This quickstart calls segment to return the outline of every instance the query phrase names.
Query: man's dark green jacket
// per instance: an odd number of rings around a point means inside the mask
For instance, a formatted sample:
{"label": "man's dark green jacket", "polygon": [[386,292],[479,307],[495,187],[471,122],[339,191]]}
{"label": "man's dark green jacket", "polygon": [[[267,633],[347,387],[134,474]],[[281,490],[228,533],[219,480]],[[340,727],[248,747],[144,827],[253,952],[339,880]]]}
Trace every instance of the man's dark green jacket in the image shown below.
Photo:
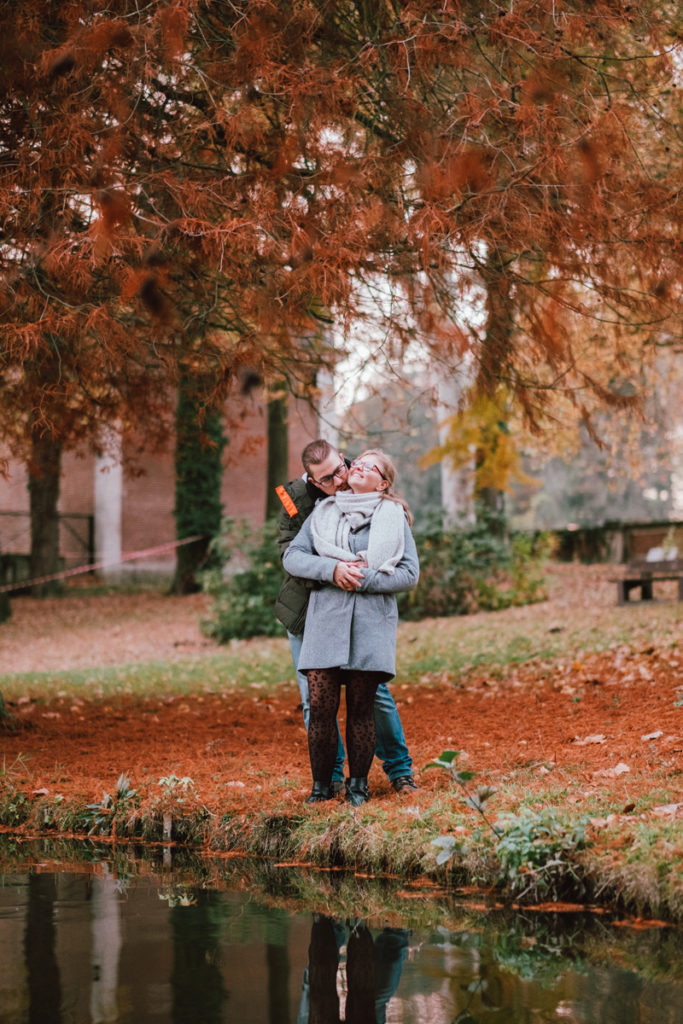
{"label": "man's dark green jacket", "polygon": [[[317,500],[326,496],[322,491],[309,481],[302,478],[298,478],[277,489],[282,505],[278,521],[279,530],[278,543],[281,557],[312,511]],[[285,573],[275,606],[275,615],[289,632],[299,635],[303,633],[310,591],[314,583]]]}

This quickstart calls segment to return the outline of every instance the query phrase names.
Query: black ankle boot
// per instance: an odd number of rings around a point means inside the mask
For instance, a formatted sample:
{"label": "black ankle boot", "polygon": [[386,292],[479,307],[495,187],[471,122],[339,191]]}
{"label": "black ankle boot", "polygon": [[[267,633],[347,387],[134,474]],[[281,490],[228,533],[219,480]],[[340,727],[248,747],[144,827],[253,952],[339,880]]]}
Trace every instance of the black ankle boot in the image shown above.
{"label": "black ankle boot", "polygon": [[350,803],[354,806],[359,806],[366,802],[369,798],[369,791],[367,777],[360,777],[358,778],[350,778],[346,780],[346,801]]}
{"label": "black ankle boot", "polygon": [[332,799],[333,794],[330,785],[319,781],[314,781],[311,793],[306,800],[307,803],[312,803],[323,802]]}

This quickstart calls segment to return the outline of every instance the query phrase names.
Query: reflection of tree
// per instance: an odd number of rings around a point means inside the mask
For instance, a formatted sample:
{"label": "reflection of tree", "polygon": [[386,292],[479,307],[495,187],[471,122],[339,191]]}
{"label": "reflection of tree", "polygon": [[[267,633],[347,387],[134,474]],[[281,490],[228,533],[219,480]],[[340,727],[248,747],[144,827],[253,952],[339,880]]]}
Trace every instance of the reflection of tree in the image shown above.
{"label": "reflection of tree", "polygon": [[28,878],[28,900],[24,944],[26,961],[29,999],[28,1024],[58,1024],[61,1020],[61,989],[59,973],[55,952],[55,926],[53,909],[55,899],[56,877],[51,875],[36,874]]}
{"label": "reflection of tree", "polygon": [[271,913],[273,918],[266,936],[266,957],[268,973],[268,1024],[289,1024],[289,952],[288,948],[289,918],[285,913],[274,909]]}
{"label": "reflection of tree", "polygon": [[220,923],[212,912],[212,897],[210,893],[197,891],[196,902],[190,906],[177,906],[170,909],[172,939],[174,952],[171,985],[173,996],[173,1024],[217,1024],[222,1019],[221,1006],[227,995],[218,963],[220,936]]}

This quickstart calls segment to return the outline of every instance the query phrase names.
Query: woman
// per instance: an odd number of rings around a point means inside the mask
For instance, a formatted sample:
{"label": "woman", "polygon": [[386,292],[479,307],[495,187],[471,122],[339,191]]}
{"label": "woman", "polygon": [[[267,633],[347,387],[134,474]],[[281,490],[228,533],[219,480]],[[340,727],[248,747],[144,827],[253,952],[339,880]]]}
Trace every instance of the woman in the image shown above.
{"label": "woman", "polygon": [[330,785],[337,744],[336,721],[342,682],[346,685],[347,717],[346,734],[350,776],[346,783],[346,799],[357,807],[369,798],[367,778],[375,750],[374,700],[377,686],[395,676],[396,632],[398,617],[395,593],[415,587],[419,573],[418,557],[410,528],[411,516],[404,502],[392,492],[396,471],[389,457],[380,450],[368,450],[351,463],[347,479],[348,489],[319,502],[283,556],[283,566],[289,574],[318,581],[322,585],[311,592],[298,668],[307,673],[310,697],[309,746],[313,783],[308,803],[331,799]]}

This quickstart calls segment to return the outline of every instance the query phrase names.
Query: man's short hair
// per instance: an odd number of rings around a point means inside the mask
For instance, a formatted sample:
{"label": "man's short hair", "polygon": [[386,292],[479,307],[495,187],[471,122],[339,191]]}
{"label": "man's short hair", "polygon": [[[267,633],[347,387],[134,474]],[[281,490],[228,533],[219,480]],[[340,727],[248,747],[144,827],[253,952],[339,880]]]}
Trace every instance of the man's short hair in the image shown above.
{"label": "man's short hair", "polygon": [[302,452],[301,457],[304,469],[309,474],[311,466],[320,464],[333,453],[337,453],[338,450],[325,439],[316,439],[308,444]]}

